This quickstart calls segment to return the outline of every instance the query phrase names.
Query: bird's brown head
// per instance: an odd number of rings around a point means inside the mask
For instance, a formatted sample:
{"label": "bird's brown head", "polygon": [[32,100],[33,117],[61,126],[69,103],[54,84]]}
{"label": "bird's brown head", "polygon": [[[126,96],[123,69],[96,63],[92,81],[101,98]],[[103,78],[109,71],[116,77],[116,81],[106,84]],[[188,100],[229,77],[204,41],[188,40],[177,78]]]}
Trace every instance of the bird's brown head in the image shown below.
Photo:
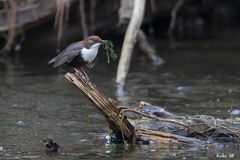
{"label": "bird's brown head", "polygon": [[91,36],[87,38],[83,41],[82,42],[84,47],[86,48],[90,48],[93,44],[100,43],[105,43],[106,41],[107,40],[103,40],[98,36]]}

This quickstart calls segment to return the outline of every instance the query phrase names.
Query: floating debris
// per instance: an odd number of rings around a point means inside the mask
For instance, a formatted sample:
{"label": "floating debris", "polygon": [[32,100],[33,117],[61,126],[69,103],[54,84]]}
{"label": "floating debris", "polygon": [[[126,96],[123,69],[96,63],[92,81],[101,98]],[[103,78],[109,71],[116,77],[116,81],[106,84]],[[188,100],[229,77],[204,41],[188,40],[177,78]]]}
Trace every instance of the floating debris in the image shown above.
{"label": "floating debris", "polygon": [[231,116],[234,117],[240,117],[240,109],[234,109],[236,110],[232,110],[230,113]]}
{"label": "floating debris", "polygon": [[21,126],[23,126],[27,124],[27,123],[21,120],[20,120],[16,122],[16,125]]}

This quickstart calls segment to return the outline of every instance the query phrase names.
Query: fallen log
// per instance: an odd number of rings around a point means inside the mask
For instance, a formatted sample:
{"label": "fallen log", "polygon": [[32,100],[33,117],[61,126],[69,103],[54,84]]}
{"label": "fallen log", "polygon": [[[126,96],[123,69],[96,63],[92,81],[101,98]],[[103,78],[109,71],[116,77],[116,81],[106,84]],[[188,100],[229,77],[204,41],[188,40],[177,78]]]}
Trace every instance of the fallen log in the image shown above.
{"label": "fallen log", "polygon": [[[175,115],[167,111],[160,107],[154,106],[148,103],[144,102],[140,102],[140,107],[139,105],[140,110],[138,109],[125,109],[120,112],[133,112],[143,116],[144,117],[142,120],[136,121],[134,127],[139,129],[150,130],[154,131],[155,130],[171,134],[175,134],[186,137],[190,137],[214,143],[221,141],[235,142],[240,143],[240,121],[238,118],[234,117],[226,119],[222,119],[216,118],[212,116],[206,115],[200,115],[188,116],[184,117]],[[144,118],[147,117],[148,119]]]}
{"label": "fallen log", "polygon": [[[201,147],[202,146],[208,146],[209,143],[214,144],[221,142],[240,142],[240,123],[239,119],[228,119],[224,120],[205,115],[199,115],[184,117],[175,115],[161,108],[142,101],[138,108],[130,108],[123,106],[117,106],[117,103],[112,99],[104,95],[104,94],[96,85],[91,82],[85,73],[75,70],[75,73],[66,73],[65,76],[67,80],[82,91],[95,105],[103,114],[110,128],[113,132],[111,135],[112,142],[122,142],[146,144],[154,143],[159,145],[159,147],[167,147],[192,145]],[[141,116],[142,117],[135,120],[128,118],[126,114],[130,112]]]}
{"label": "fallen log", "polygon": [[90,81],[86,81],[86,77],[84,77],[80,74],[77,72],[73,73],[66,73],[65,76],[69,81],[70,82],[80,89],[97,107],[103,114],[107,121],[109,126],[113,131],[116,135],[123,135],[124,139],[126,139],[130,142],[133,138],[134,134],[134,129],[130,123],[126,118],[127,117],[122,117],[119,113],[121,112],[120,111],[117,107],[117,103],[113,100],[112,99],[105,96],[101,90],[97,88],[95,84],[91,83]]}
{"label": "fallen log", "polygon": [[[83,74],[78,71],[73,72],[75,73],[66,73],[65,76],[69,82],[78,88],[88,97],[103,114],[109,126],[113,131],[115,137],[110,137],[119,139],[123,141],[131,142],[146,143],[160,143],[167,146],[171,145],[175,145],[180,146],[188,144],[193,144],[198,145],[204,143],[204,142],[195,138],[190,137],[186,137],[172,133],[168,132],[159,131],[155,129],[146,128],[139,126],[140,123],[132,120],[126,117],[124,113],[128,110],[132,110],[125,107],[118,107],[116,102],[110,98],[104,95],[104,93],[99,89],[89,80]],[[188,128],[186,125],[176,121],[173,119],[166,119],[162,118],[163,121],[167,121],[167,123],[177,123],[174,125],[179,125],[184,128]],[[150,115],[148,118],[152,118]],[[159,121],[159,119],[161,118],[157,117]]]}

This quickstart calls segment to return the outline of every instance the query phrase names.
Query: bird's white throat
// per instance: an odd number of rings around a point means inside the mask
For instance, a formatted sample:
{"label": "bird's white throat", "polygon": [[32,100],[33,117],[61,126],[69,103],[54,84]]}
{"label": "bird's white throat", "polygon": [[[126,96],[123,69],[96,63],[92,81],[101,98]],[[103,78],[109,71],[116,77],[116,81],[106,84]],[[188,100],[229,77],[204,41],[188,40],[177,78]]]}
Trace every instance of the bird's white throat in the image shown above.
{"label": "bird's white throat", "polygon": [[101,43],[97,43],[93,45],[88,49],[87,48],[83,48],[81,52],[82,56],[83,59],[89,63],[93,61],[97,55],[99,47],[100,47]]}

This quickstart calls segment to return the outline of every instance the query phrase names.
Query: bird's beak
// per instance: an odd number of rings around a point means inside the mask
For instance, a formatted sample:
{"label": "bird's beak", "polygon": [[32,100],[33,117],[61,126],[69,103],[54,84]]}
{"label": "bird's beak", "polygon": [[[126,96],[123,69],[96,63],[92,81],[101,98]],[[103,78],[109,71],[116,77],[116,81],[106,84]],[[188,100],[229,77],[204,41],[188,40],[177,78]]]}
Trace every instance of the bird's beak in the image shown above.
{"label": "bird's beak", "polygon": [[107,43],[109,41],[107,40],[102,40],[102,43]]}

